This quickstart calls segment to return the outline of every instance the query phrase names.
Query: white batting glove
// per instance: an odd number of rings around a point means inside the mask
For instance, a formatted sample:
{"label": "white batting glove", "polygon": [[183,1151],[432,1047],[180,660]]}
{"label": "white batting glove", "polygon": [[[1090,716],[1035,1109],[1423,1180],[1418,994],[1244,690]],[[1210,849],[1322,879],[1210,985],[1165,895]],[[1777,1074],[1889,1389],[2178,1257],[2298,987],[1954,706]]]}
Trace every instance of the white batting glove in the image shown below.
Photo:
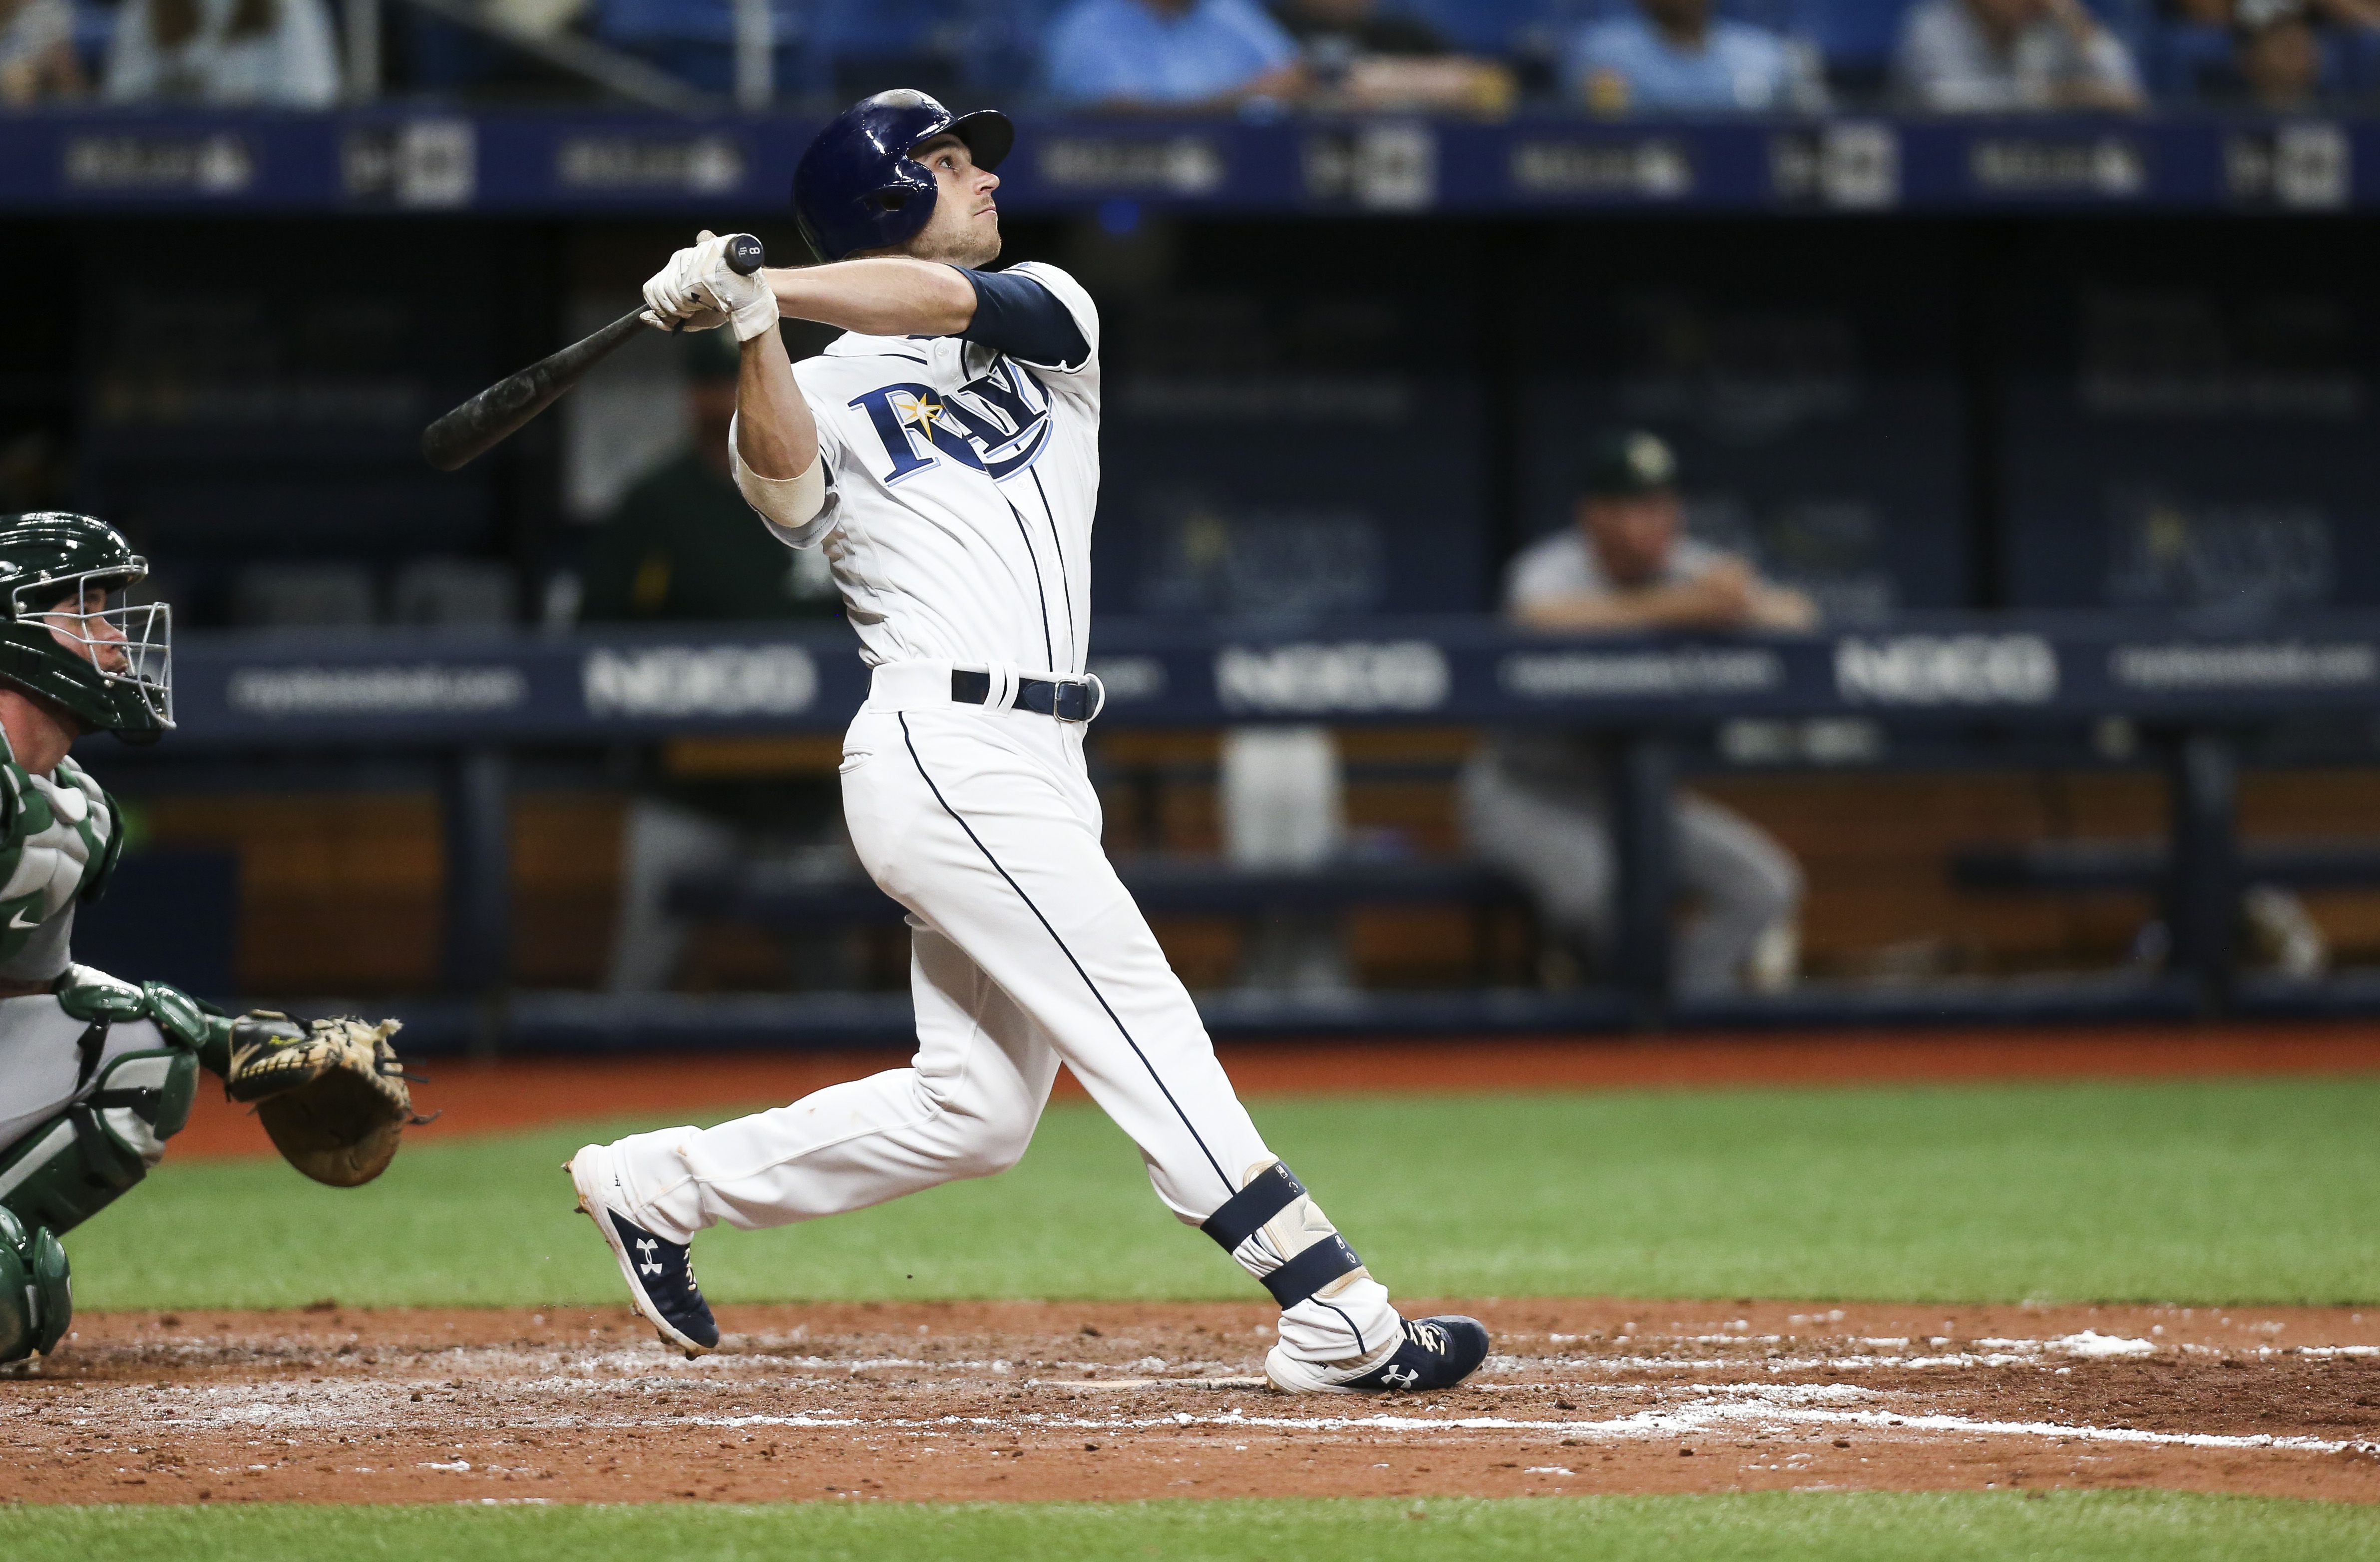
{"label": "white batting glove", "polygon": [[680,250],[645,286],[648,321],[672,330],[704,330],[730,322],[739,341],[748,340],[775,326],[779,317],[773,290],[760,274],[741,275],[725,263],[729,239],[703,231],[693,247]]}
{"label": "white batting glove", "polygon": [[[693,285],[701,269],[701,243],[675,251],[666,264],[644,284],[643,292],[647,306],[642,318],[661,330],[674,331],[712,329],[725,322],[725,316],[698,297]],[[702,239],[711,238],[706,230]]]}

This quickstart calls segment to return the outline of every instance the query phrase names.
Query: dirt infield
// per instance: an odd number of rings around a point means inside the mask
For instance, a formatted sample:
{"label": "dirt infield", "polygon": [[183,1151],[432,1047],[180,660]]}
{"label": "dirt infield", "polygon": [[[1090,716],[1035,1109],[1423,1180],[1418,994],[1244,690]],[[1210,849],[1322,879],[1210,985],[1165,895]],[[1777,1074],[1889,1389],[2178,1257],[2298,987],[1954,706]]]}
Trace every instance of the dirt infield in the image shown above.
{"label": "dirt infield", "polygon": [[1953,1489],[2147,1486],[2380,1502],[2380,1310],[1941,1307],[1585,1300],[1470,1304],[1497,1329],[1499,1355],[1463,1389],[1393,1400],[1276,1397],[1260,1385],[1270,1315],[1263,1306],[984,1303],[726,1307],[721,1353],[688,1363],[621,1310],[122,1314],[90,1316],[39,1375],[0,1382],[0,1501],[88,1503],[1070,1498],[1328,1495],[1502,1495],[1769,1489]]}
{"label": "dirt infield", "polygon": [[[1742,1035],[1224,1045],[1218,1052],[1245,1095],[1524,1090],[1865,1082],[2166,1077],[2380,1072],[2380,1025],[2351,1023],[2158,1027],[2054,1027]],[[429,1062],[416,1103],[443,1115],[417,1139],[638,1112],[697,1112],[759,1101],[786,1102],[825,1085],[900,1065],[899,1053],[883,1051]],[[259,1125],[217,1091],[202,1090],[189,1126],[172,1142],[174,1157],[273,1153]],[[1081,1096],[1071,1076],[1061,1072],[1059,1096]]]}

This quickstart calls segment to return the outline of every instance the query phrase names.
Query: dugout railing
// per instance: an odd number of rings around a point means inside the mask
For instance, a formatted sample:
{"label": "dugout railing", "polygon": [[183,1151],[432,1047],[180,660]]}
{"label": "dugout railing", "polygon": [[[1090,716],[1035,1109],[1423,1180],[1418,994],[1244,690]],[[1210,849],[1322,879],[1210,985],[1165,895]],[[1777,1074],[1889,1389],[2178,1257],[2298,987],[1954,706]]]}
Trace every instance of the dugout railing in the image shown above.
{"label": "dugout railing", "polygon": [[[1363,621],[1291,630],[1186,629],[1120,620],[1101,624],[1094,663],[1111,691],[1104,725],[1190,729],[1280,722],[1346,725],[1558,723],[1600,730],[1612,746],[1611,802],[1620,865],[1618,952],[1598,986],[1569,994],[1500,987],[1301,999],[1236,992],[1212,999],[1209,1019],[1220,1032],[1559,1030],[1623,1025],[2349,1011],[2380,1006],[2380,985],[2351,974],[2306,983],[2242,978],[2233,924],[2248,876],[2362,884],[2380,865],[2380,844],[2242,844],[2236,804],[2242,764],[2369,764],[2380,757],[2380,617],[2302,620],[2283,633],[2215,632],[2164,619],[1994,614],[1915,617],[1887,630],[1782,637],[1560,641],[1518,637],[1477,619]],[[725,628],[713,633],[559,636],[451,633],[188,637],[177,655],[179,731],[130,764],[141,786],[171,788],[176,769],[273,756],[410,756],[440,774],[447,868],[444,999],[419,1004],[419,1025],[517,1047],[891,1040],[905,1031],[905,997],[865,994],[636,1000],[510,991],[510,803],[515,756],[698,734],[839,731],[864,696],[866,671],[842,631],[794,637]],[[2123,764],[2156,766],[2170,801],[2161,846],[2046,846],[1963,860],[1967,880],[2051,891],[2092,878],[2156,890],[2172,940],[2164,969],[2065,977],[1807,986],[1789,994],[1681,1004],[1670,998],[1669,945],[1676,890],[1667,819],[1682,772],[1711,764],[1744,731],[1856,730],[1888,736],[1865,753],[1839,744],[1830,763],[1985,767],[2104,764],[2108,722],[2133,735]],[[1510,891],[1467,863],[1347,864],[1306,875],[1238,876],[1220,865],[1126,859],[1126,873],[1152,911],[1424,901],[1494,906]],[[866,886],[817,892],[750,877],[679,887],[715,914],[783,920],[882,914]]]}

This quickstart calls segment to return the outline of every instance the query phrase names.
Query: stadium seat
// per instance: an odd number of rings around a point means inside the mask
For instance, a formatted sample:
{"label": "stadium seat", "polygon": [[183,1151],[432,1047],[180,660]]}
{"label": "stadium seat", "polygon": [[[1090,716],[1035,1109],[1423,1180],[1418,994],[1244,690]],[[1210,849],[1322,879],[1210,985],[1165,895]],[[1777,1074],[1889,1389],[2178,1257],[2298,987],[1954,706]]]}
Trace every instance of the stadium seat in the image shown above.
{"label": "stadium seat", "polygon": [[977,30],[970,7],[929,0],[812,0],[810,46],[804,55],[805,87],[828,91],[837,102],[851,101],[893,86],[907,86],[949,97],[960,80],[959,62]]}
{"label": "stadium seat", "polygon": [[1826,64],[1829,85],[1840,95],[1852,99],[1880,97],[1886,89],[1892,52],[1909,0],[1793,0],[1795,30],[1817,46]]}
{"label": "stadium seat", "polygon": [[[735,78],[735,13],[733,0],[598,0],[591,24],[596,36],[697,87],[722,93],[732,90]],[[781,94],[804,79],[811,31],[812,7],[799,0],[772,0],[776,81]]]}
{"label": "stadium seat", "polygon": [[2219,79],[2231,75],[2231,41],[2228,29],[2168,22],[2151,30],[2141,55],[2142,71],[2153,95],[2160,102],[2180,103],[2202,102],[2219,91]]}
{"label": "stadium seat", "polygon": [[76,54],[87,76],[94,81],[103,78],[106,59],[118,13],[117,6],[91,0],[75,0],[73,42]]}
{"label": "stadium seat", "polygon": [[1540,52],[1562,33],[1572,19],[1563,0],[1412,0],[1403,9],[1430,25],[1457,48],[1481,56],[1499,57]]}

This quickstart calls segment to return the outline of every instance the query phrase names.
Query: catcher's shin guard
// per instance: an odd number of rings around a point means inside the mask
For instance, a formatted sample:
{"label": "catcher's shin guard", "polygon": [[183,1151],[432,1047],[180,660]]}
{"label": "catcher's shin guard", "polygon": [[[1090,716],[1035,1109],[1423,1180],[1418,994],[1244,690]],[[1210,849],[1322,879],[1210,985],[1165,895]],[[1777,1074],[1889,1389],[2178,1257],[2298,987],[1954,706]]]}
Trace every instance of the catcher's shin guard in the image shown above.
{"label": "catcher's shin guard", "polygon": [[98,1212],[142,1179],[163,1157],[164,1142],[186,1125],[195,1093],[199,1064],[193,1053],[177,1047],[122,1053],[97,1071],[96,1088],[0,1153],[0,1205],[26,1225],[62,1235]]}
{"label": "catcher's shin guard", "polygon": [[20,1361],[35,1353],[48,1354],[64,1337],[71,1318],[71,1288],[67,1256],[54,1233],[38,1226],[30,1229],[5,1207],[0,1207],[0,1365]]}

